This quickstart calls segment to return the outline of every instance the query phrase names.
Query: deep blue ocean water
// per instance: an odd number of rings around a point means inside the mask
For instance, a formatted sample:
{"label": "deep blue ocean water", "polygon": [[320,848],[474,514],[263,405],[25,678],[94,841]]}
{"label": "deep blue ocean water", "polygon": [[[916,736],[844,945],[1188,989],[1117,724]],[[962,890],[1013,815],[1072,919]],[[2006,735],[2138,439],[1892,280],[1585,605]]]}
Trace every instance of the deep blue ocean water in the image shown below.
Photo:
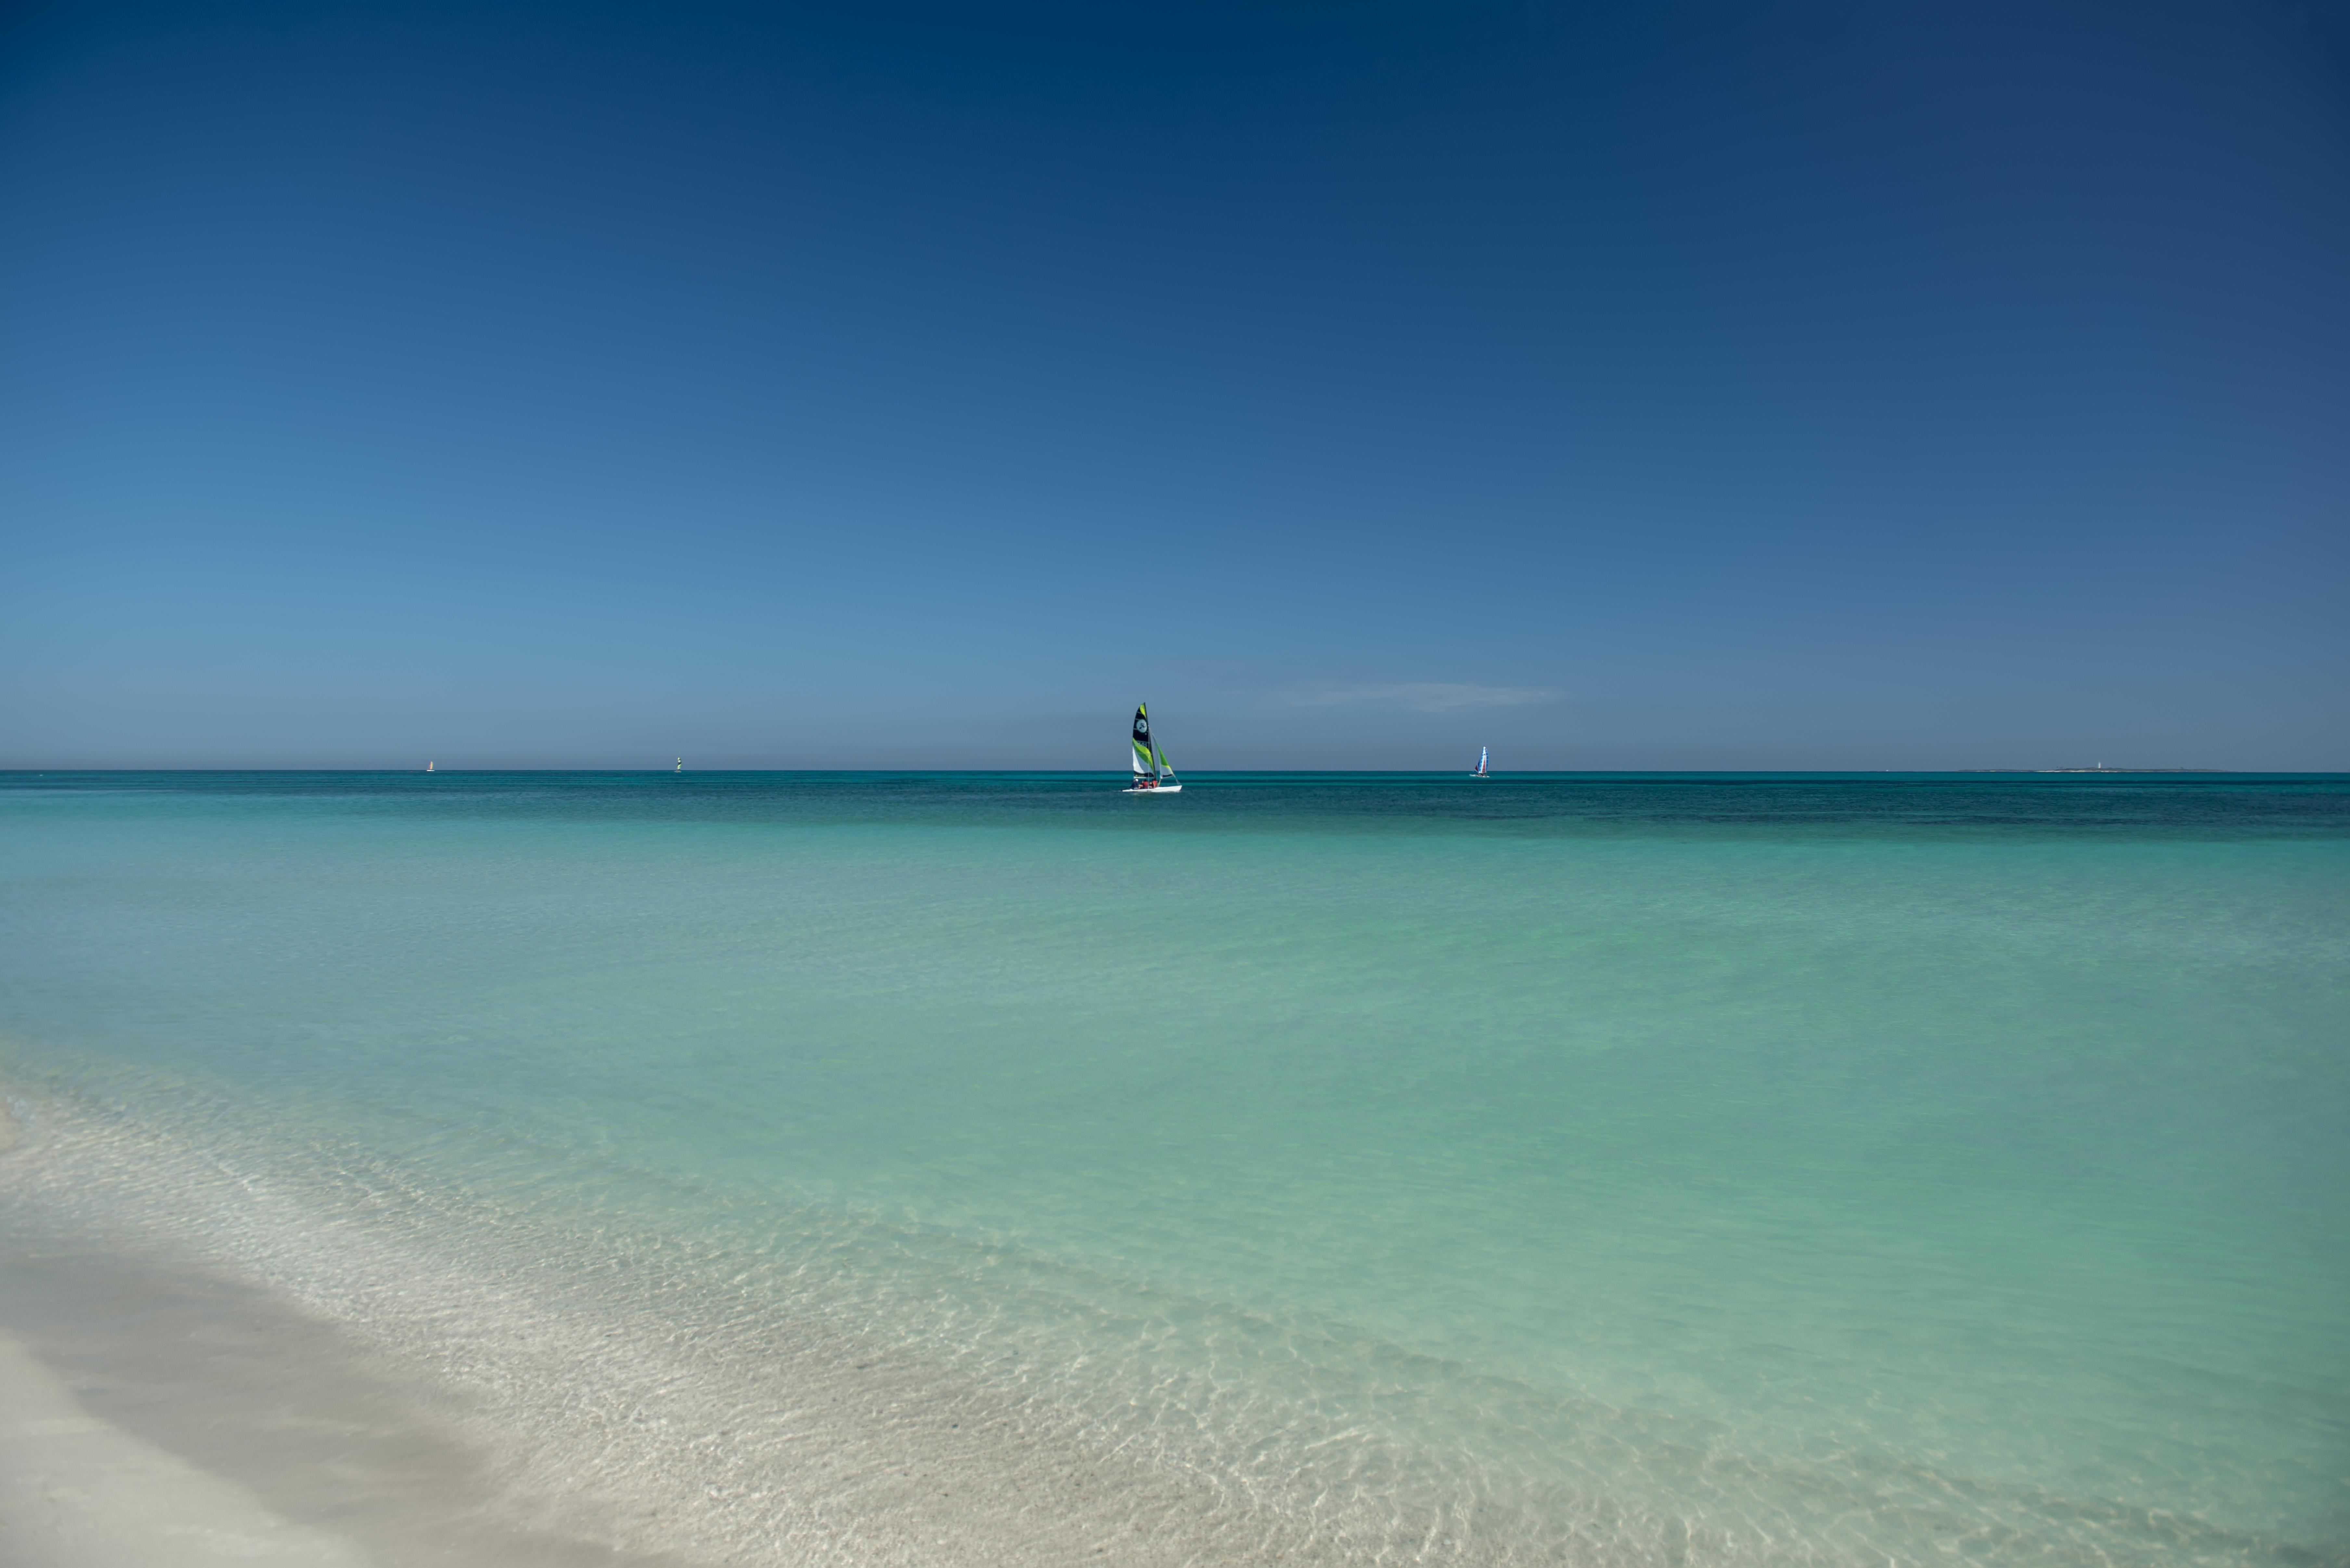
{"label": "deep blue ocean water", "polygon": [[[28,1121],[200,1161],[270,1197],[269,1275],[303,1279],[305,1244],[423,1246],[478,1300],[592,1319],[612,1260],[729,1303],[661,1350],[712,1399],[756,1336],[820,1319],[888,1344],[964,1402],[1000,1399],[1037,1465],[1099,1452],[1200,1489],[1202,1552],[1244,1538],[1341,1559],[1645,1562],[2350,1562],[2350,778],[2296,775],[1190,775],[1180,797],[1132,799],[1104,774],[0,774],[0,1077]],[[91,1162],[88,1136],[74,1196],[201,1237],[223,1228],[222,1199]],[[743,1475],[768,1462],[747,1436],[707,1461]]]}

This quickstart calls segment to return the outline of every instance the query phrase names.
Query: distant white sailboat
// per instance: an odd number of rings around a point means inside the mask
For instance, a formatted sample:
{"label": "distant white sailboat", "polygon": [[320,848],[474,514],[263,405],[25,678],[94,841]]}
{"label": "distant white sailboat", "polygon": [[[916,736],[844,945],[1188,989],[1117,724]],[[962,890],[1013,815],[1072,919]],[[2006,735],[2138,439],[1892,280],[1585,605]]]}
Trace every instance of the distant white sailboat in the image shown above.
{"label": "distant white sailboat", "polygon": [[1490,778],[1488,768],[1488,751],[1486,747],[1481,746],[1478,763],[1474,771],[1471,776],[1480,779]]}
{"label": "distant white sailboat", "polygon": [[1179,794],[1182,787],[1163,753],[1157,748],[1153,740],[1145,705],[1139,705],[1134,718],[1129,759],[1133,783],[1126,793],[1141,794]]}
{"label": "distant white sailboat", "polygon": [[423,770],[429,774],[435,771],[435,763],[432,761],[428,761],[427,768]]}

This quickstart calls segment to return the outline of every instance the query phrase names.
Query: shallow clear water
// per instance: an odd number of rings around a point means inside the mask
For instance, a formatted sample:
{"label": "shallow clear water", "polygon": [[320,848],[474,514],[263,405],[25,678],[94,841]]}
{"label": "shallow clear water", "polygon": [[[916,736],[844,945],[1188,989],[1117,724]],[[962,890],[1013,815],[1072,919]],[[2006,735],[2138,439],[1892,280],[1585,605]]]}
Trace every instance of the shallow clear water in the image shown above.
{"label": "shallow clear water", "polygon": [[[13,774],[0,777],[0,1069],[36,1116],[99,1115],[269,1177],[344,1243],[373,1220],[347,1173],[392,1170],[475,1270],[520,1275],[535,1237],[592,1275],[599,1245],[748,1295],[755,1318],[842,1314],[971,1378],[1088,1413],[1056,1441],[1136,1451],[1357,1555],[1617,1560],[2344,1561],[2350,1525],[2350,781],[2334,778],[1197,776],[1180,798],[1138,801],[1082,775]],[[1324,1525],[1333,1494],[1376,1507]],[[705,1338],[754,1334],[738,1305]]]}

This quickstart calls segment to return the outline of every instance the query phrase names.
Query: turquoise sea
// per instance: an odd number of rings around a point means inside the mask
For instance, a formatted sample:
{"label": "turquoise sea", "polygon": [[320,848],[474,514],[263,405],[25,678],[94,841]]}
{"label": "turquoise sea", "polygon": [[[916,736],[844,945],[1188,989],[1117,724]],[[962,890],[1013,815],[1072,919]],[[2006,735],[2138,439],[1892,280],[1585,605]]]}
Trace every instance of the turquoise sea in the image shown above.
{"label": "turquoise sea", "polygon": [[714,1561],[953,1560],[1081,1522],[1097,1560],[1678,1563],[2338,1563],[2350,1562],[2350,778],[2298,775],[1191,775],[1180,798],[1132,799],[1106,774],[0,774],[0,1077],[22,1126],[9,1201],[135,1243],[201,1252],[473,1392],[482,1422],[531,1434],[514,1496],[592,1495],[611,1536]]}

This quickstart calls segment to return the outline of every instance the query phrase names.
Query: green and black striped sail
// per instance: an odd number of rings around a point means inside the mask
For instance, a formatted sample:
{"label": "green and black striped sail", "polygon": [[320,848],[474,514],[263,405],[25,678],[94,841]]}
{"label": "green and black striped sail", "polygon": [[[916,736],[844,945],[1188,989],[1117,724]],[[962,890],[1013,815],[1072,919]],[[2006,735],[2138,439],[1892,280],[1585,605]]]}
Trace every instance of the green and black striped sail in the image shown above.
{"label": "green and black striped sail", "polygon": [[1139,704],[1133,720],[1131,772],[1138,776],[1156,774],[1158,767],[1146,705]]}

